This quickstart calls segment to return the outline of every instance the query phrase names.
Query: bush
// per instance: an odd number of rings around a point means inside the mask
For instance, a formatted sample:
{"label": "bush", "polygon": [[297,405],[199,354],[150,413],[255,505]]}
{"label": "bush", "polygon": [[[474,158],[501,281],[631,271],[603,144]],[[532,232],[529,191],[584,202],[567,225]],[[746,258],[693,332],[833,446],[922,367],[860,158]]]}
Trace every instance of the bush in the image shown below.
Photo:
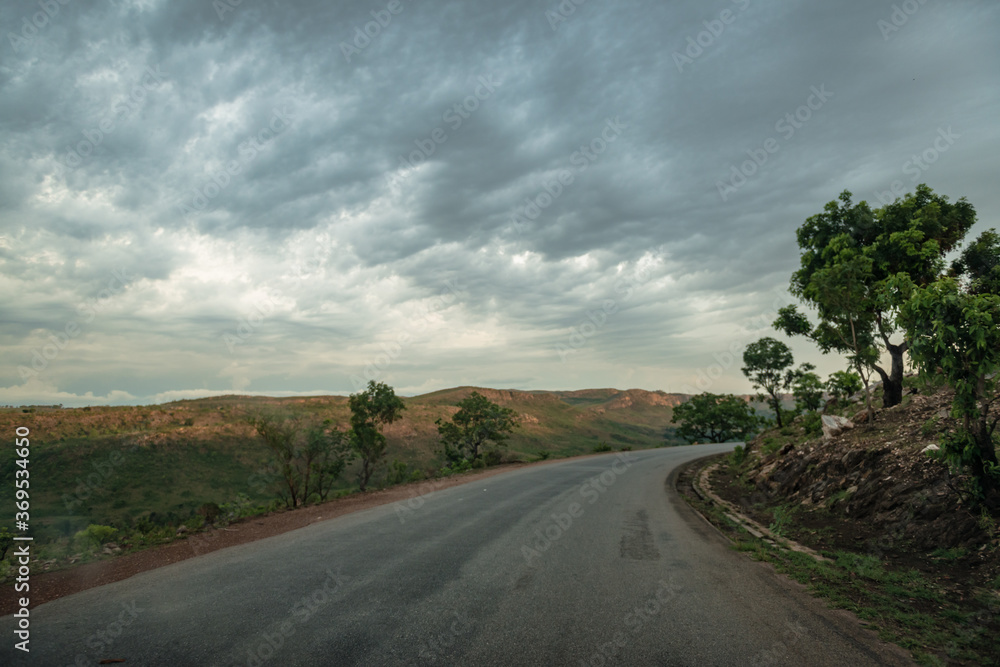
{"label": "bush", "polygon": [[766,455],[774,454],[780,450],[782,446],[781,441],[768,438],[763,441],[761,448],[762,453]]}
{"label": "bush", "polygon": [[611,446],[602,440],[593,450],[596,453],[610,452],[613,451]]}
{"label": "bush", "polygon": [[462,460],[460,461],[456,461],[444,466],[441,470],[441,475],[445,477],[459,473],[471,471],[472,467],[471,463],[467,460]]}
{"label": "bush", "polygon": [[74,542],[82,548],[99,548],[111,540],[117,532],[114,527],[94,524],[90,524],[87,528],[76,533],[74,537]]}
{"label": "bush", "polygon": [[228,522],[232,521],[259,513],[252,503],[247,495],[239,493],[234,501],[227,503],[223,503],[219,508],[220,514],[223,518],[223,520]]}
{"label": "bush", "polygon": [[491,448],[484,453],[483,460],[486,466],[492,466],[499,465],[502,461],[503,456],[500,450]]}
{"label": "bush", "polygon": [[817,412],[809,412],[804,417],[802,421],[802,425],[807,436],[814,437],[818,436],[822,434],[822,416]]}
{"label": "bush", "polygon": [[197,514],[204,518],[204,523],[209,524],[213,524],[220,513],[221,509],[216,503],[210,502],[204,504],[197,510]]}
{"label": "bush", "polygon": [[400,484],[407,480],[409,474],[408,465],[404,462],[394,459],[390,465],[386,480],[387,485],[391,486]]}
{"label": "bush", "polygon": [[747,455],[747,450],[745,446],[737,445],[729,456],[729,462],[732,467],[739,467],[746,461]]}

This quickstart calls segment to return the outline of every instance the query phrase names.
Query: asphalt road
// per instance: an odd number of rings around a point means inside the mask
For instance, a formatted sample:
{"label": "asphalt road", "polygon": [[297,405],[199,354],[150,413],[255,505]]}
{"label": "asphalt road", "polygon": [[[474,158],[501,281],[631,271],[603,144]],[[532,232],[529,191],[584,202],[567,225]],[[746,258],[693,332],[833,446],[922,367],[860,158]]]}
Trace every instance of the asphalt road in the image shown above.
{"label": "asphalt road", "polygon": [[669,490],[666,479],[679,463],[732,447],[715,445],[607,455],[531,467],[420,497],[401,505],[387,505],[316,524],[266,540],[218,551],[45,604],[31,611],[31,654],[13,650],[14,617],[0,618],[0,665],[96,665],[103,659],[124,659],[126,665],[515,665],[826,665],[849,666],[908,664],[842,612],[832,612],[772,570],[729,549],[726,541]]}

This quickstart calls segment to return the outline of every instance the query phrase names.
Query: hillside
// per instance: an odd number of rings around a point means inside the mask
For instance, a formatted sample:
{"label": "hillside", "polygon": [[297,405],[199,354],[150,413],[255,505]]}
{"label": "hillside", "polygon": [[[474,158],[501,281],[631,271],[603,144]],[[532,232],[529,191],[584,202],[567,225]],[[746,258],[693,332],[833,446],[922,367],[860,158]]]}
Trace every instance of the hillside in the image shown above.
{"label": "hillside", "polygon": [[738,547],[771,562],[831,600],[833,605],[853,610],[887,637],[912,650],[921,664],[980,664],[984,655],[1000,656],[1000,521],[1000,516],[977,503],[969,493],[969,476],[951,468],[936,454],[943,436],[959,427],[951,415],[952,390],[919,385],[910,377],[902,405],[876,412],[871,423],[864,423],[861,398],[842,408],[828,407],[827,412],[853,419],[848,429],[827,435],[801,417],[785,428],[767,430],[750,443],[744,460],[732,455],[710,476],[712,490],[759,524],[815,550],[830,559],[830,565],[802,564],[764,545],[737,538]]}
{"label": "hillside", "polygon": [[[32,517],[37,537],[68,536],[90,523],[128,525],[151,516],[154,522],[179,523],[206,502],[229,503],[242,494],[255,503],[271,501],[274,492],[256,474],[267,466],[267,455],[243,417],[254,410],[278,411],[319,420],[328,418],[345,430],[350,416],[347,397],[266,398],[234,395],[146,406],[66,408],[46,407],[0,409],[0,425],[7,433],[22,425],[32,429]],[[684,396],[639,390],[523,391],[460,387],[408,398],[403,418],[385,430],[389,445],[388,460],[399,459],[419,474],[430,475],[439,465],[435,420],[455,413],[457,402],[476,390],[517,413],[521,425],[508,444],[508,458],[525,461],[540,456],[562,457],[591,452],[602,440],[615,448],[647,448],[682,443],[672,438],[672,407],[685,400]],[[0,476],[7,487],[13,486],[13,451],[6,451],[0,461]],[[350,470],[340,485],[343,492],[354,487]]]}

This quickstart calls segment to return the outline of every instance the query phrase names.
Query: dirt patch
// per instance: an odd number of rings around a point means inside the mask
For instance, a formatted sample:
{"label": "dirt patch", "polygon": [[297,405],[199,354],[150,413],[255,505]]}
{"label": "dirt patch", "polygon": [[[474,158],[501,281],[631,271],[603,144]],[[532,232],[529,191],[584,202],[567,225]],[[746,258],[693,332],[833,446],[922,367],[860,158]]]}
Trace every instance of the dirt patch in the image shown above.
{"label": "dirt patch", "polygon": [[[126,554],[113,558],[90,563],[70,569],[44,573],[32,573],[30,594],[31,608],[64,596],[125,579],[146,571],[222,549],[278,535],[347,514],[386,504],[404,501],[431,492],[473,482],[526,466],[550,464],[556,461],[528,464],[508,464],[454,476],[396,486],[386,489],[356,494],[317,505],[248,518],[222,527],[190,534],[168,544]],[[11,614],[19,608],[18,598],[22,596],[12,585],[0,588],[0,615]]]}

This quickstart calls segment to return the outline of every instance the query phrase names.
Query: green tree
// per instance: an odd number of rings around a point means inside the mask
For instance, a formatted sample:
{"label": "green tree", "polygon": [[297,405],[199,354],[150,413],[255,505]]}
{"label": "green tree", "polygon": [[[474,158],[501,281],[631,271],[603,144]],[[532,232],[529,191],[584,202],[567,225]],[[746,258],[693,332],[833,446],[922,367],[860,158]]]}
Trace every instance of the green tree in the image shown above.
{"label": "green tree", "polygon": [[332,420],[328,419],[321,425],[314,426],[308,431],[303,458],[307,475],[304,486],[307,498],[314,492],[322,502],[327,499],[333,485],[343,473],[347,465],[354,457],[347,434],[337,429]]}
{"label": "green tree", "polygon": [[783,426],[781,393],[790,387],[794,378],[794,372],[790,370],[793,363],[793,357],[790,349],[785,343],[769,337],[765,337],[748,345],[743,355],[744,366],[741,371],[751,382],[754,388],[760,391],[759,398],[768,402],[775,413],[778,427]]}
{"label": "green tree", "polygon": [[[797,231],[801,268],[792,275],[791,292],[815,311],[820,322],[815,326],[792,306],[781,310],[774,326],[789,335],[804,335],[813,339],[824,353],[834,351],[847,354],[867,385],[868,368],[882,379],[884,408],[901,403],[904,359],[909,344],[907,340],[893,342],[892,337],[899,332],[895,315],[899,302],[887,288],[887,281],[898,274],[907,274],[916,285],[926,286],[938,278],[944,267],[944,255],[955,248],[975,222],[975,210],[964,198],[952,203],[921,183],[915,192],[873,211],[866,202],[852,204],[850,192],[844,191],[837,201],[828,202],[823,213],[809,217]],[[883,368],[880,362],[883,351],[890,357],[889,369]]]}
{"label": "green tree", "polygon": [[515,428],[519,426],[514,410],[500,406],[474,390],[470,396],[458,402],[459,410],[452,416],[451,421],[436,420],[444,454],[449,461],[465,460],[474,461],[482,455],[484,447],[491,442],[494,448],[501,447]]}
{"label": "green tree", "polygon": [[[911,355],[922,374],[943,376],[955,392],[951,414],[962,421],[959,431],[942,442],[944,454],[952,463],[967,467],[972,473],[980,489],[987,497],[1000,491],[1000,471],[997,464],[995,431],[1000,417],[990,418],[990,411],[997,402],[1000,365],[1000,295],[987,293],[977,294],[962,290],[955,279],[944,278],[926,287],[915,286],[904,276],[896,281],[900,293],[910,295],[900,310],[899,319],[908,332],[911,343]],[[990,504],[998,505],[995,494]]]}
{"label": "green tree", "polygon": [[1000,237],[994,228],[982,233],[978,239],[967,247],[958,259],[953,262],[951,269],[951,275],[963,278],[967,284],[967,291],[971,294],[1000,294]]}
{"label": "green tree", "polygon": [[836,371],[830,375],[825,384],[826,391],[839,403],[842,403],[849,397],[861,390],[863,387],[862,379],[857,373],[849,371]]}
{"label": "green tree", "polygon": [[303,473],[299,459],[300,451],[299,437],[302,425],[299,420],[286,414],[258,412],[247,417],[247,421],[256,431],[267,448],[276,460],[278,470],[282,483],[279,495],[289,507],[296,507],[305,500],[302,484]]}
{"label": "green tree", "polygon": [[815,366],[810,363],[802,363],[793,373],[792,392],[796,400],[796,408],[801,411],[812,412],[819,410],[823,403],[824,386],[819,376],[814,372]]}
{"label": "green tree", "polygon": [[680,424],[676,431],[677,435],[689,442],[718,442],[745,441],[755,434],[762,422],[745,400],[736,396],[705,393],[693,396],[687,401],[674,408],[671,422]]}
{"label": "green tree", "polygon": [[349,438],[351,447],[361,460],[361,468],[358,475],[360,491],[365,491],[370,480],[378,465],[386,455],[386,439],[381,431],[384,426],[398,420],[405,407],[401,399],[396,396],[392,388],[384,383],[369,381],[365,391],[350,395],[349,404],[352,414]]}

